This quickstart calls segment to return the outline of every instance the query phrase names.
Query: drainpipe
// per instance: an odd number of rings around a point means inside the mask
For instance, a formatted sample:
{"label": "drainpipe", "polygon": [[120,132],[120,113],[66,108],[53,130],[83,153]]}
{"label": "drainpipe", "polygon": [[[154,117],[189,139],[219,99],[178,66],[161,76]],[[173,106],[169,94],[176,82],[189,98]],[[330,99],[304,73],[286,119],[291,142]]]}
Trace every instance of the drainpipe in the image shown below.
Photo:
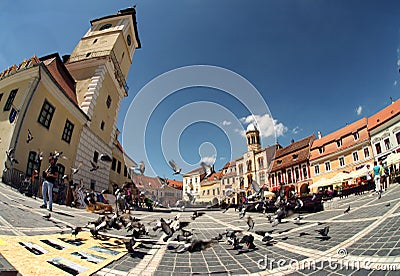
{"label": "drainpipe", "polygon": [[39,84],[41,79],[41,68],[42,64],[40,62],[39,64],[39,69],[38,76],[31,93],[30,94],[28,100],[26,104],[26,108],[23,111],[21,119],[19,121],[19,126],[16,133],[15,140],[13,148],[16,149],[20,134],[22,126],[23,123],[29,106],[31,102]]}

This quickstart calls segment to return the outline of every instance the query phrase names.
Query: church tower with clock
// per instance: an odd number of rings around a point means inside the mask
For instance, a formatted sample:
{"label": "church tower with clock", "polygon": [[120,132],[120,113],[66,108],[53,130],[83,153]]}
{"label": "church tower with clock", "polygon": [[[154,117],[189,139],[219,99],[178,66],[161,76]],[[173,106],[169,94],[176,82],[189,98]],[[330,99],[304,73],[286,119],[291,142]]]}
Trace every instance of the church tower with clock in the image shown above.
{"label": "church tower with clock", "polygon": [[[135,8],[127,8],[114,15],[107,16],[92,20],[90,28],[81,39],[70,56],[64,56],[65,64],[76,82],[76,94],[79,106],[88,117],[88,121],[82,130],[76,156],[75,165],[82,163],[82,167],[74,177],[74,182],[83,179],[84,183],[90,184],[90,188],[97,190],[109,188],[109,178],[110,164],[98,160],[101,154],[112,156],[112,148],[114,144],[117,131],[116,127],[121,100],[128,95],[128,88],[126,80],[135,50],[141,48],[137,27]],[[96,171],[91,171],[91,162],[97,163],[101,169]]]}

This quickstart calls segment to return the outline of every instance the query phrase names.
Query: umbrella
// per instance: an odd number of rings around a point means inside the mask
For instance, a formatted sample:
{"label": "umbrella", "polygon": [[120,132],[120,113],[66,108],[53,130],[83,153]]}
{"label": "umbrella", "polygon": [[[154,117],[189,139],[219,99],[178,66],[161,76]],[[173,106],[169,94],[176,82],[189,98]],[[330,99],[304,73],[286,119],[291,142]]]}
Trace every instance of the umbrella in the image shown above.
{"label": "umbrella", "polygon": [[339,173],[334,176],[334,177],[330,179],[332,185],[333,184],[340,184],[346,179],[348,179],[349,173],[339,172]]}
{"label": "umbrella", "polygon": [[320,187],[327,186],[331,185],[330,179],[322,178],[320,179],[309,186],[309,189],[317,188]]}
{"label": "umbrella", "polygon": [[266,197],[275,196],[275,193],[268,191],[264,191],[264,196]]}
{"label": "umbrella", "polygon": [[392,154],[388,155],[387,160],[386,158],[387,164],[388,166],[400,163],[400,153],[390,153]]}
{"label": "umbrella", "polygon": [[347,180],[348,179],[356,179],[360,177],[366,176],[366,170],[364,169],[358,169],[360,170],[356,170],[349,173],[345,179]]}

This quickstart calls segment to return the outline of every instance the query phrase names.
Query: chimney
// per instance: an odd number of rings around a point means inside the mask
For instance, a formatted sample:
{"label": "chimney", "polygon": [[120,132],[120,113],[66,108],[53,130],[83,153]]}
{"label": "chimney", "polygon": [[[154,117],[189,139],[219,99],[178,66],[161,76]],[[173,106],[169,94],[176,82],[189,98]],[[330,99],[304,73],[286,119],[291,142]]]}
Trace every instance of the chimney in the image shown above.
{"label": "chimney", "polygon": [[295,142],[293,138],[292,137],[291,143],[293,144]]}
{"label": "chimney", "polygon": [[320,131],[318,131],[318,139],[321,139],[322,137],[322,135]]}

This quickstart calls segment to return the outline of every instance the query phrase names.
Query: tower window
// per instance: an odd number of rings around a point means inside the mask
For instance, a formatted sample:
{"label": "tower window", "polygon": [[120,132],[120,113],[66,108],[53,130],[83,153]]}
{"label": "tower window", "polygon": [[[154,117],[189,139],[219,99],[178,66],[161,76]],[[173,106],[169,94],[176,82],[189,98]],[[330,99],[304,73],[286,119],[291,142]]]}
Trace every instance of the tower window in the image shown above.
{"label": "tower window", "polygon": [[98,40],[97,37],[93,42],[94,45]]}
{"label": "tower window", "polygon": [[91,52],[90,52],[86,54],[86,57],[89,57],[91,54]]}
{"label": "tower window", "polygon": [[72,135],[73,129],[74,129],[74,125],[67,119],[65,124],[64,129],[62,136],[62,140],[67,141],[65,142],[70,143]]}
{"label": "tower window", "polygon": [[129,33],[127,36],[127,42],[128,46],[131,46],[131,37]]}
{"label": "tower window", "polygon": [[112,100],[110,96],[111,95],[108,95],[106,103],[108,109],[109,108],[110,108]]}
{"label": "tower window", "polygon": [[49,129],[52,119],[55,109],[46,99],[45,102],[43,104],[38,121],[39,123],[48,129]]}
{"label": "tower window", "polygon": [[19,89],[15,89],[11,91],[4,107],[3,111],[8,111],[10,110],[16,94],[18,90]]}
{"label": "tower window", "polygon": [[0,103],[2,99],[4,93],[0,93]]}
{"label": "tower window", "polygon": [[104,25],[100,27],[99,31],[105,30],[110,28],[111,26],[112,28],[112,24],[108,23],[109,24],[104,24]]}
{"label": "tower window", "polygon": [[105,124],[105,123],[106,122],[102,121],[100,126],[101,130],[104,130]]}
{"label": "tower window", "polygon": [[95,150],[93,157],[93,162],[97,163],[99,155],[100,154],[96,151]]}

